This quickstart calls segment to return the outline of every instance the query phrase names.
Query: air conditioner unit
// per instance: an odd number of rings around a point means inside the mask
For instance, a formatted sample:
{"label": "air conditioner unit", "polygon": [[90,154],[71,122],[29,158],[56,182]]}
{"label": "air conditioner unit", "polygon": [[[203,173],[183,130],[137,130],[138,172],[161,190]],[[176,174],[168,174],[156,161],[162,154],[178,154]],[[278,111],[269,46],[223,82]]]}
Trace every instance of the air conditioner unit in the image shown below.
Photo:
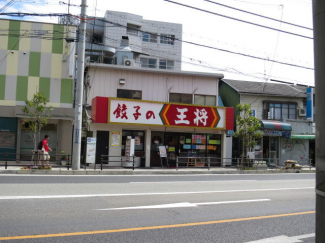
{"label": "air conditioner unit", "polygon": [[135,64],[135,60],[131,59],[125,59],[124,62],[124,66],[134,66]]}
{"label": "air conditioner unit", "polygon": [[306,109],[298,109],[298,115],[301,116],[306,116]]}

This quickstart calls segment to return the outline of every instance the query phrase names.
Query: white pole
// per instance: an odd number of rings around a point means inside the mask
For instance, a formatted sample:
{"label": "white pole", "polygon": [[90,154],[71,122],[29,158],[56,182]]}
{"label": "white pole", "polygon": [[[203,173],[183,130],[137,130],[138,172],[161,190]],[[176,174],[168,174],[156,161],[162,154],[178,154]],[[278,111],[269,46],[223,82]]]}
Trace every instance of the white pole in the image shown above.
{"label": "white pole", "polygon": [[77,61],[77,80],[75,90],[76,88],[75,95],[75,109],[74,128],[73,147],[72,170],[79,170],[80,168],[81,141],[82,116],[82,109],[83,93],[84,73],[85,51],[86,24],[86,14],[87,0],[82,0],[81,9],[81,20],[79,26],[78,44]]}

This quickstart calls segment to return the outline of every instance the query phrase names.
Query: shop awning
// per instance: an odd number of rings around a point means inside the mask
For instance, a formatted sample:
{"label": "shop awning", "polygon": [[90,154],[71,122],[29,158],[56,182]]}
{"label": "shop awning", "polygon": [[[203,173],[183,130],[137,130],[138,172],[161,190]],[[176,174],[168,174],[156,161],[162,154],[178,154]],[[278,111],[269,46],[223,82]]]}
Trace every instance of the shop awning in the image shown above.
{"label": "shop awning", "polygon": [[260,120],[261,125],[261,129],[264,130],[270,130],[287,131],[292,131],[292,128],[290,123],[281,122],[272,120]]}
{"label": "shop awning", "polygon": [[291,135],[291,139],[315,139],[315,135]]}

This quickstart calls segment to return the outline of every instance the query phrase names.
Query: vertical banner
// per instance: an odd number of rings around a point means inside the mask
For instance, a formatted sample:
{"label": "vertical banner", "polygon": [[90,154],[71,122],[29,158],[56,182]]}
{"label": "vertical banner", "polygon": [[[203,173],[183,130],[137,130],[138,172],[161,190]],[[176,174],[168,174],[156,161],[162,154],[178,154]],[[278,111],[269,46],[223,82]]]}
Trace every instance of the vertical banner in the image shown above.
{"label": "vertical banner", "polygon": [[313,102],[314,104],[313,99],[313,89],[312,87],[308,87],[307,90],[307,119],[312,120],[313,120]]}
{"label": "vertical banner", "polygon": [[88,137],[87,140],[87,146],[86,159],[86,163],[93,164],[91,163],[95,163],[96,153],[96,138]]}

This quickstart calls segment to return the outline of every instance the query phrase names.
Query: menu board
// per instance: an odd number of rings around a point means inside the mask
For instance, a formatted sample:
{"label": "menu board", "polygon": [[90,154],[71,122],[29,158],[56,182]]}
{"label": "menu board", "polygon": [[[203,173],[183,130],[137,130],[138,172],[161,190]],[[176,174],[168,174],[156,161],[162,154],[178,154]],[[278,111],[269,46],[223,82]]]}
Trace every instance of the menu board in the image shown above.
{"label": "menu board", "polygon": [[126,161],[129,162],[130,162],[130,157],[134,156],[134,149],[135,143],[134,139],[132,139],[128,138],[126,141],[125,151]]}
{"label": "menu board", "polygon": [[166,147],[164,146],[159,146],[159,153],[160,157],[167,157]]}
{"label": "menu board", "polygon": [[9,148],[15,147],[15,133],[7,131],[1,131],[0,134],[0,147],[4,148],[5,147],[11,147]]}

